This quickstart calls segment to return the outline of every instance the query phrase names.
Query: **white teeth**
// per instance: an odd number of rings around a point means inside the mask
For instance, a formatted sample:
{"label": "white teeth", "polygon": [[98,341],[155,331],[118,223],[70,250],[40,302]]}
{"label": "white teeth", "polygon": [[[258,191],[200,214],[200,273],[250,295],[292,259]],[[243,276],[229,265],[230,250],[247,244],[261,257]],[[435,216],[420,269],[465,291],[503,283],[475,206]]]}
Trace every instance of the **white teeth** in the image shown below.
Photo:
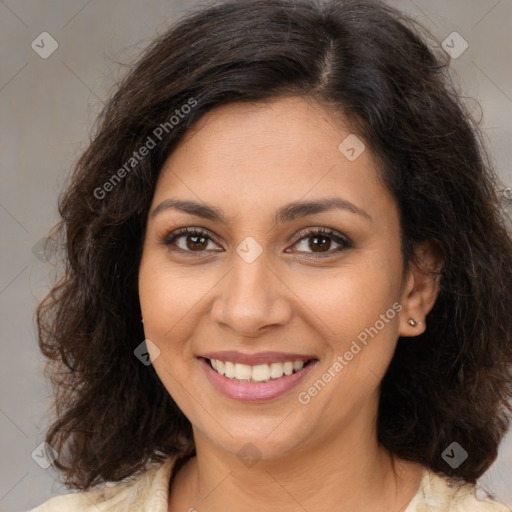
{"label": "white teeth", "polygon": [[276,363],[271,363],[270,366],[270,377],[275,378],[280,378],[283,374],[283,364],[278,362]]}
{"label": "white teeth", "polygon": [[293,372],[293,362],[285,362],[283,366],[283,370],[285,375],[291,375]]}
{"label": "white teeth", "polygon": [[231,362],[225,362],[224,367],[225,372],[225,376],[228,378],[233,379],[235,375],[235,365]]}
{"label": "white teeth", "polygon": [[235,365],[235,372],[234,377],[238,380],[250,380],[251,378],[251,366],[243,364],[237,363]]}
{"label": "white teeth", "polygon": [[268,364],[261,364],[252,367],[252,380],[259,382],[264,381],[269,379],[271,375],[270,372],[270,368]]}
{"label": "white teeth", "polygon": [[280,378],[284,375],[291,375],[292,373],[300,371],[304,367],[305,361],[301,360],[289,361],[283,363],[279,362],[275,362],[270,364],[261,364],[252,366],[239,363],[233,363],[228,361],[224,362],[216,359],[211,359],[210,361],[213,369],[217,371],[220,375],[224,375],[228,378],[240,381],[245,381],[264,382],[270,379],[276,379]]}
{"label": "white teeth", "polygon": [[295,371],[299,371],[303,368],[304,364],[304,361],[300,360],[295,360],[293,364],[293,368]]}

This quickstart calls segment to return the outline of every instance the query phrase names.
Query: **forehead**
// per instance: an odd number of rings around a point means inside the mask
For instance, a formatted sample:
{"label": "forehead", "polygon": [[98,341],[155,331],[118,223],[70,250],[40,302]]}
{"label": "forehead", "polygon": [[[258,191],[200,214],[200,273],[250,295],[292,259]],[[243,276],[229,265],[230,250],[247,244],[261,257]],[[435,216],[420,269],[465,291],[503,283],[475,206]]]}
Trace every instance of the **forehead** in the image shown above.
{"label": "forehead", "polygon": [[184,146],[211,152],[221,152],[233,158],[235,148],[240,152],[243,148],[247,153],[253,148],[267,151],[280,150],[284,151],[291,149],[299,153],[325,151],[329,154],[333,144],[337,149],[339,136],[350,133],[350,129],[341,114],[322,105],[308,97],[287,97],[258,102],[238,102],[220,106],[204,114],[188,132],[180,143],[179,148]]}
{"label": "forehead", "polygon": [[[220,203],[222,208],[236,207],[239,212],[250,207],[253,214],[255,206],[272,209],[280,203],[338,195],[364,209],[368,205],[389,207],[389,199],[382,185],[368,145],[355,135],[339,113],[330,112],[327,108],[308,98],[292,97],[257,103],[234,103],[215,108],[201,117],[187,133],[164,164],[155,193],[154,203],[165,199],[169,196]],[[347,139],[354,150],[347,153]]]}

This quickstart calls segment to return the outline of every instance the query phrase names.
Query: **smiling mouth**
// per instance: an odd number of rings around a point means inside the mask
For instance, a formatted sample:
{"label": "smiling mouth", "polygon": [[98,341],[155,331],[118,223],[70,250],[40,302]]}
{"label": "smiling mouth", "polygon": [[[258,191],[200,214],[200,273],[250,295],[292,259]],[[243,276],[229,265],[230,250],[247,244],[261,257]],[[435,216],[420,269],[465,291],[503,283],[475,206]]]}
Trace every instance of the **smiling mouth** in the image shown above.
{"label": "smiling mouth", "polygon": [[249,365],[227,361],[222,361],[217,359],[201,358],[205,360],[214,371],[230,380],[237,382],[256,383],[262,383],[271,382],[281,378],[284,376],[288,376],[299,372],[317,360],[315,359],[300,360],[281,362],[275,362],[268,364]]}

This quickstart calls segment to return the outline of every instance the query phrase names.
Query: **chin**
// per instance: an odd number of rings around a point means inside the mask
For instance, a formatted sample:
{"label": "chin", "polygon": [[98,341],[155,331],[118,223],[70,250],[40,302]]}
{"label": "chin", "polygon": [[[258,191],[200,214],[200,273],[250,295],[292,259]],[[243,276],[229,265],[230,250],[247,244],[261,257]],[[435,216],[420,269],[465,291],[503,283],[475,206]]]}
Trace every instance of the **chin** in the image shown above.
{"label": "chin", "polygon": [[195,438],[207,438],[209,443],[214,444],[218,449],[237,457],[243,462],[245,457],[261,460],[276,460],[290,456],[302,449],[313,441],[312,434],[313,426],[306,428],[303,421],[299,424],[293,424],[289,421],[283,421],[284,417],[253,418],[241,422],[239,418],[234,418],[230,421],[224,421],[222,425],[212,430],[212,418],[206,418],[206,424],[209,428],[205,431],[194,426],[193,428]]}

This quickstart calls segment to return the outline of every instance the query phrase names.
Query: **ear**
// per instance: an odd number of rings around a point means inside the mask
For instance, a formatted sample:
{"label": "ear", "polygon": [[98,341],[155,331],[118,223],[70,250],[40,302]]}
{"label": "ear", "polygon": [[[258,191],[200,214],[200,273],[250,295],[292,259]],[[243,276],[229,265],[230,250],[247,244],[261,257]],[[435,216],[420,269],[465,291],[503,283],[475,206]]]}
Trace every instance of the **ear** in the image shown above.
{"label": "ear", "polygon": [[[414,262],[409,262],[409,268],[405,276],[401,298],[402,309],[400,312],[399,335],[403,337],[416,336],[424,332],[427,328],[426,317],[434,305],[439,293],[439,274],[442,263],[438,247],[432,242],[425,242],[416,246]],[[414,326],[408,323],[411,318],[418,323]]]}

